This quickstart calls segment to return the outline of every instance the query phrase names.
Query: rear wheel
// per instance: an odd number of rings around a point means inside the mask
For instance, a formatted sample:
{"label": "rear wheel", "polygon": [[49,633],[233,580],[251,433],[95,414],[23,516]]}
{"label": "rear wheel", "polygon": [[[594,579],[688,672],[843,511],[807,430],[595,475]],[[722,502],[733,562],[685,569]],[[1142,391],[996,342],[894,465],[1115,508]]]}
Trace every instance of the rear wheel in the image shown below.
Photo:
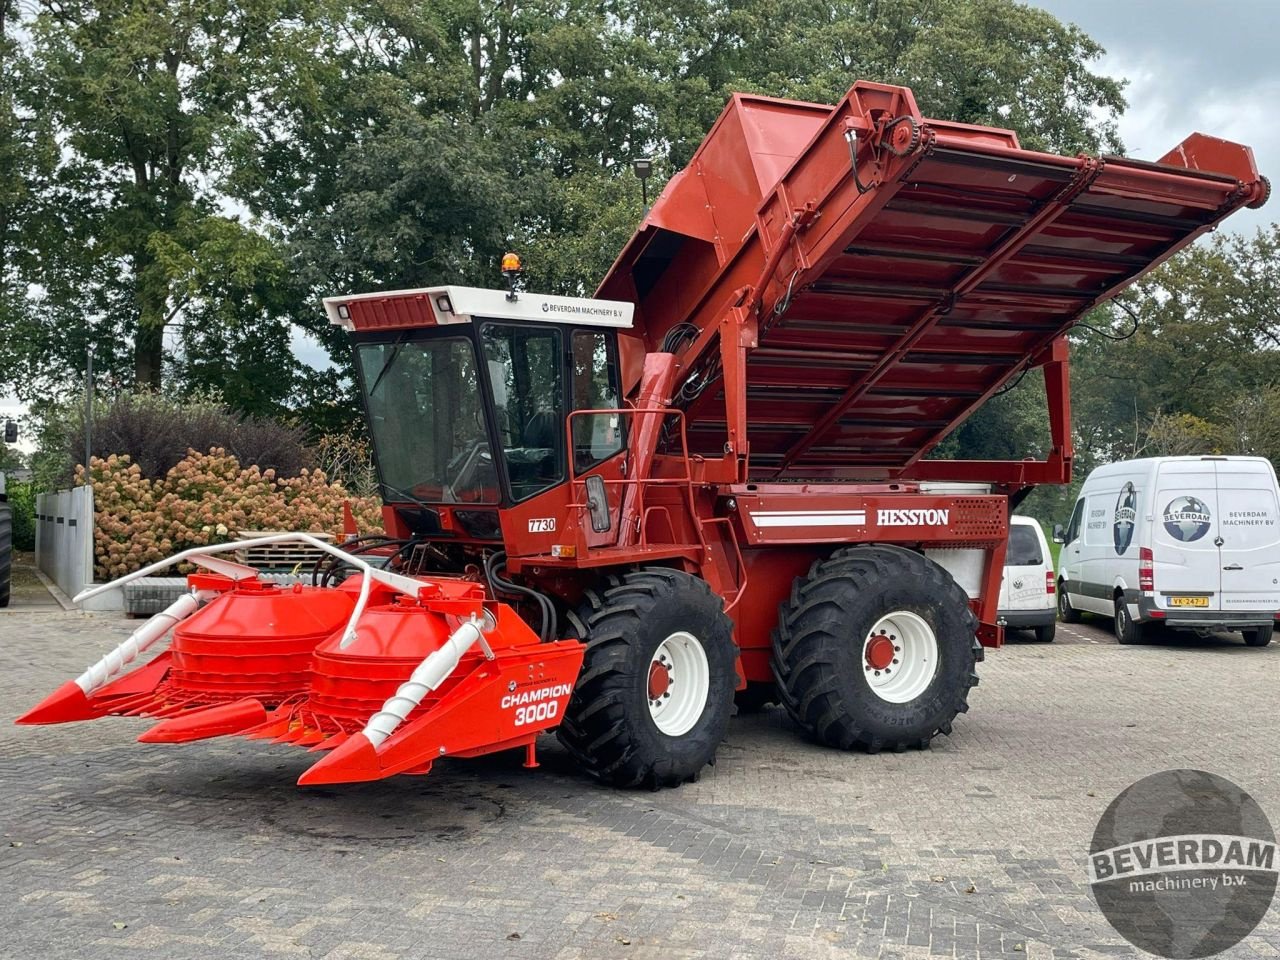
{"label": "rear wheel", "polygon": [[1068,624],[1080,623],[1080,614],[1071,604],[1067,594],[1065,581],[1060,579],[1057,586],[1057,594],[1058,616],[1061,621]]}
{"label": "rear wheel", "polygon": [[1114,601],[1114,633],[1119,644],[1134,644],[1141,643],[1145,637],[1146,631],[1145,626],[1134,621],[1128,611],[1128,606],[1122,596],[1117,596]]}
{"label": "rear wheel", "polygon": [[0,608],[9,607],[11,592],[12,534],[12,524],[11,509],[6,505],[0,503]]}
{"label": "rear wheel", "polygon": [[1242,631],[1243,636],[1246,644],[1251,647],[1264,647],[1271,643],[1273,634],[1273,629],[1269,626],[1265,627],[1257,628]]}
{"label": "rear wheel", "polygon": [[587,603],[573,619],[575,635],[587,644],[583,666],[558,736],[593,777],[617,786],[670,786],[695,778],[706,764],[713,762],[717,747],[724,737],[733,705],[737,651],[732,638],[732,623],[705,581],[683,572],[662,568],[651,568],[622,575],[602,591],[588,591]]}
{"label": "rear wheel", "polygon": [[1056,624],[1049,624],[1035,628],[1035,637],[1038,642],[1045,643],[1051,642],[1055,639],[1056,631]]}
{"label": "rear wheel", "polygon": [[917,553],[895,546],[845,548],[814,564],[808,574],[795,580],[789,601],[783,604],[773,642],[774,671],[782,704],[801,729],[821,743],[844,749],[860,747],[870,752],[927,747],[936,733],[950,734],[955,715],[968,710],[967,693],[978,681],[973,664],[983,656],[967,595],[941,567]]}

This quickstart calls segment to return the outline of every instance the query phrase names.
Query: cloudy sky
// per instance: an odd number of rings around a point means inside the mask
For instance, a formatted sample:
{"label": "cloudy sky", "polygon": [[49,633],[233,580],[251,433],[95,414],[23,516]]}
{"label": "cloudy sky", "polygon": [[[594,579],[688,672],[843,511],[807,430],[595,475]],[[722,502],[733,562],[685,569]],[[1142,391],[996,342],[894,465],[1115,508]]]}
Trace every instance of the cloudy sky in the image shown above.
{"label": "cloudy sky", "polygon": [[[1252,145],[1260,169],[1280,188],[1280,0],[1237,0],[1228,6],[1202,0],[1036,0],[1036,4],[1063,20],[1076,23],[1108,50],[1094,71],[1129,80],[1125,95],[1130,105],[1118,124],[1128,154],[1155,161],[1194,130]],[[1222,229],[1249,233],[1280,219],[1280,189],[1272,202],[1258,211],[1240,210]],[[322,366],[326,359],[318,344],[298,336],[294,350],[305,361]],[[11,398],[0,396],[0,417],[18,415],[22,410]]]}
{"label": "cloudy sky", "polygon": [[[1252,145],[1259,169],[1280,188],[1280,3],[1275,0],[1237,0],[1229,5],[1201,0],[1038,0],[1034,4],[1083,29],[1108,50],[1095,72],[1129,80],[1125,93],[1129,106],[1118,124],[1128,155],[1154,161],[1194,130]],[[1227,220],[1222,229],[1250,233],[1280,219],[1280,198],[1275,198],[1259,211],[1242,210]]]}

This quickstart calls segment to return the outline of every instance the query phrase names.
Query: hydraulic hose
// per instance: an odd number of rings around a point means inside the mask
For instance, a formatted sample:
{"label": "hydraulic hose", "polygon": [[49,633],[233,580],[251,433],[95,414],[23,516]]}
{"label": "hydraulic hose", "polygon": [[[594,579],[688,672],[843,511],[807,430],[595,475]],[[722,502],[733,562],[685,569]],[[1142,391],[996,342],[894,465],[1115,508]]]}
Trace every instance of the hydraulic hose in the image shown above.
{"label": "hydraulic hose", "polygon": [[503,550],[485,557],[484,569],[491,588],[496,592],[502,591],[507,593],[527,596],[537,602],[542,613],[542,623],[539,632],[540,639],[545,643],[556,638],[558,631],[558,619],[553,603],[546,595],[534,589],[513,582],[502,577],[498,570],[506,570],[506,555]]}

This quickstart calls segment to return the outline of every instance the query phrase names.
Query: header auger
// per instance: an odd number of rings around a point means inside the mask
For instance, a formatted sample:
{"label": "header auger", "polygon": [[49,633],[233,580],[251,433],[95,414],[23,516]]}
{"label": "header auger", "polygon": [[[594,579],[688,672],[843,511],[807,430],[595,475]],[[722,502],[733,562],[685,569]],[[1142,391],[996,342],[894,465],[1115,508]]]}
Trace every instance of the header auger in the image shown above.
{"label": "header auger", "polygon": [[[385,534],[335,547],[311,539],[331,559],[312,585],[281,587],[220,556],[236,544],[193,550],[133,576],[186,560],[199,566],[187,595],[19,721],[40,724],[131,714],[160,720],[140,740],[175,743],[234,733],[326,752],[299,780],[308,785],[426,772],[436,759],[524,747],[531,767],[537,735],[552,729],[592,775],[615,785],[671,785],[695,777],[714,756],[734,706],[778,700],[808,737],[839,748],[922,749],[966,710],[983,649],[1003,642],[995,614],[1011,503],[1038,483],[1067,483],[1072,460],[1066,333],[1081,316],[1239,208],[1264,203],[1268,191],[1248,148],[1195,133],[1155,164],[1118,157],[1062,157],[1021,149],[1013,132],[926,119],[904,88],[859,82],[836,107],[736,94],[685,170],[670,181],[592,299],[526,293],[516,281],[519,258],[504,258],[505,290],[447,286],[328,298],[327,315],[350,333],[383,493]],[[929,461],[924,456],[985,400],[1033,366],[1044,370],[1051,449],[1044,461]],[[170,647],[143,666],[128,668],[172,628]]]}

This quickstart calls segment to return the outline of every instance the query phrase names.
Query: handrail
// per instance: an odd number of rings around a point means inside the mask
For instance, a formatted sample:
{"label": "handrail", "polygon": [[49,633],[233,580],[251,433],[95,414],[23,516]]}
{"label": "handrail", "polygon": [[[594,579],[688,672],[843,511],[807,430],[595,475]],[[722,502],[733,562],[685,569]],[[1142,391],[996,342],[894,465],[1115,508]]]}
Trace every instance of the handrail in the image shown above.
{"label": "handrail", "polygon": [[[677,408],[655,409],[620,408],[583,409],[571,411],[566,419],[566,448],[569,452],[569,477],[571,490],[585,489],[586,477],[578,475],[573,455],[574,446],[573,425],[574,418],[600,415],[677,417],[680,427],[680,456],[684,466],[684,475],[675,477],[649,477],[627,476],[616,478],[599,477],[605,486],[635,487],[637,491],[637,522],[643,525],[645,513],[644,493],[647,486],[682,485],[685,489],[689,514],[701,536],[701,524],[696,515],[692,489],[693,480],[687,441],[687,423],[684,411]],[[578,503],[576,495],[570,507],[582,512],[590,507],[586,502]],[[705,547],[705,539],[700,545]],[[583,543],[589,549],[591,545]]]}
{"label": "handrail", "polygon": [[[376,568],[358,556],[342,550],[307,533],[290,532],[245,540],[191,548],[111,581],[82,591],[72,601],[78,603],[143,577],[162,571],[178,563],[187,561],[225,575],[232,566],[257,576],[252,568],[222,560],[215,560],[208,555],[231,552],[235,550],[281,543],[298,542],[307,544],[338,558],[360,570],[363,574],[359,595],[340,642],[340,649],[346,649],[356,638],[356,624],[365,609],[373,580],[379,582],[399,593],[416,598],[426,582]],[[230,577],[234,580],[250,579],[248,574]]]}

